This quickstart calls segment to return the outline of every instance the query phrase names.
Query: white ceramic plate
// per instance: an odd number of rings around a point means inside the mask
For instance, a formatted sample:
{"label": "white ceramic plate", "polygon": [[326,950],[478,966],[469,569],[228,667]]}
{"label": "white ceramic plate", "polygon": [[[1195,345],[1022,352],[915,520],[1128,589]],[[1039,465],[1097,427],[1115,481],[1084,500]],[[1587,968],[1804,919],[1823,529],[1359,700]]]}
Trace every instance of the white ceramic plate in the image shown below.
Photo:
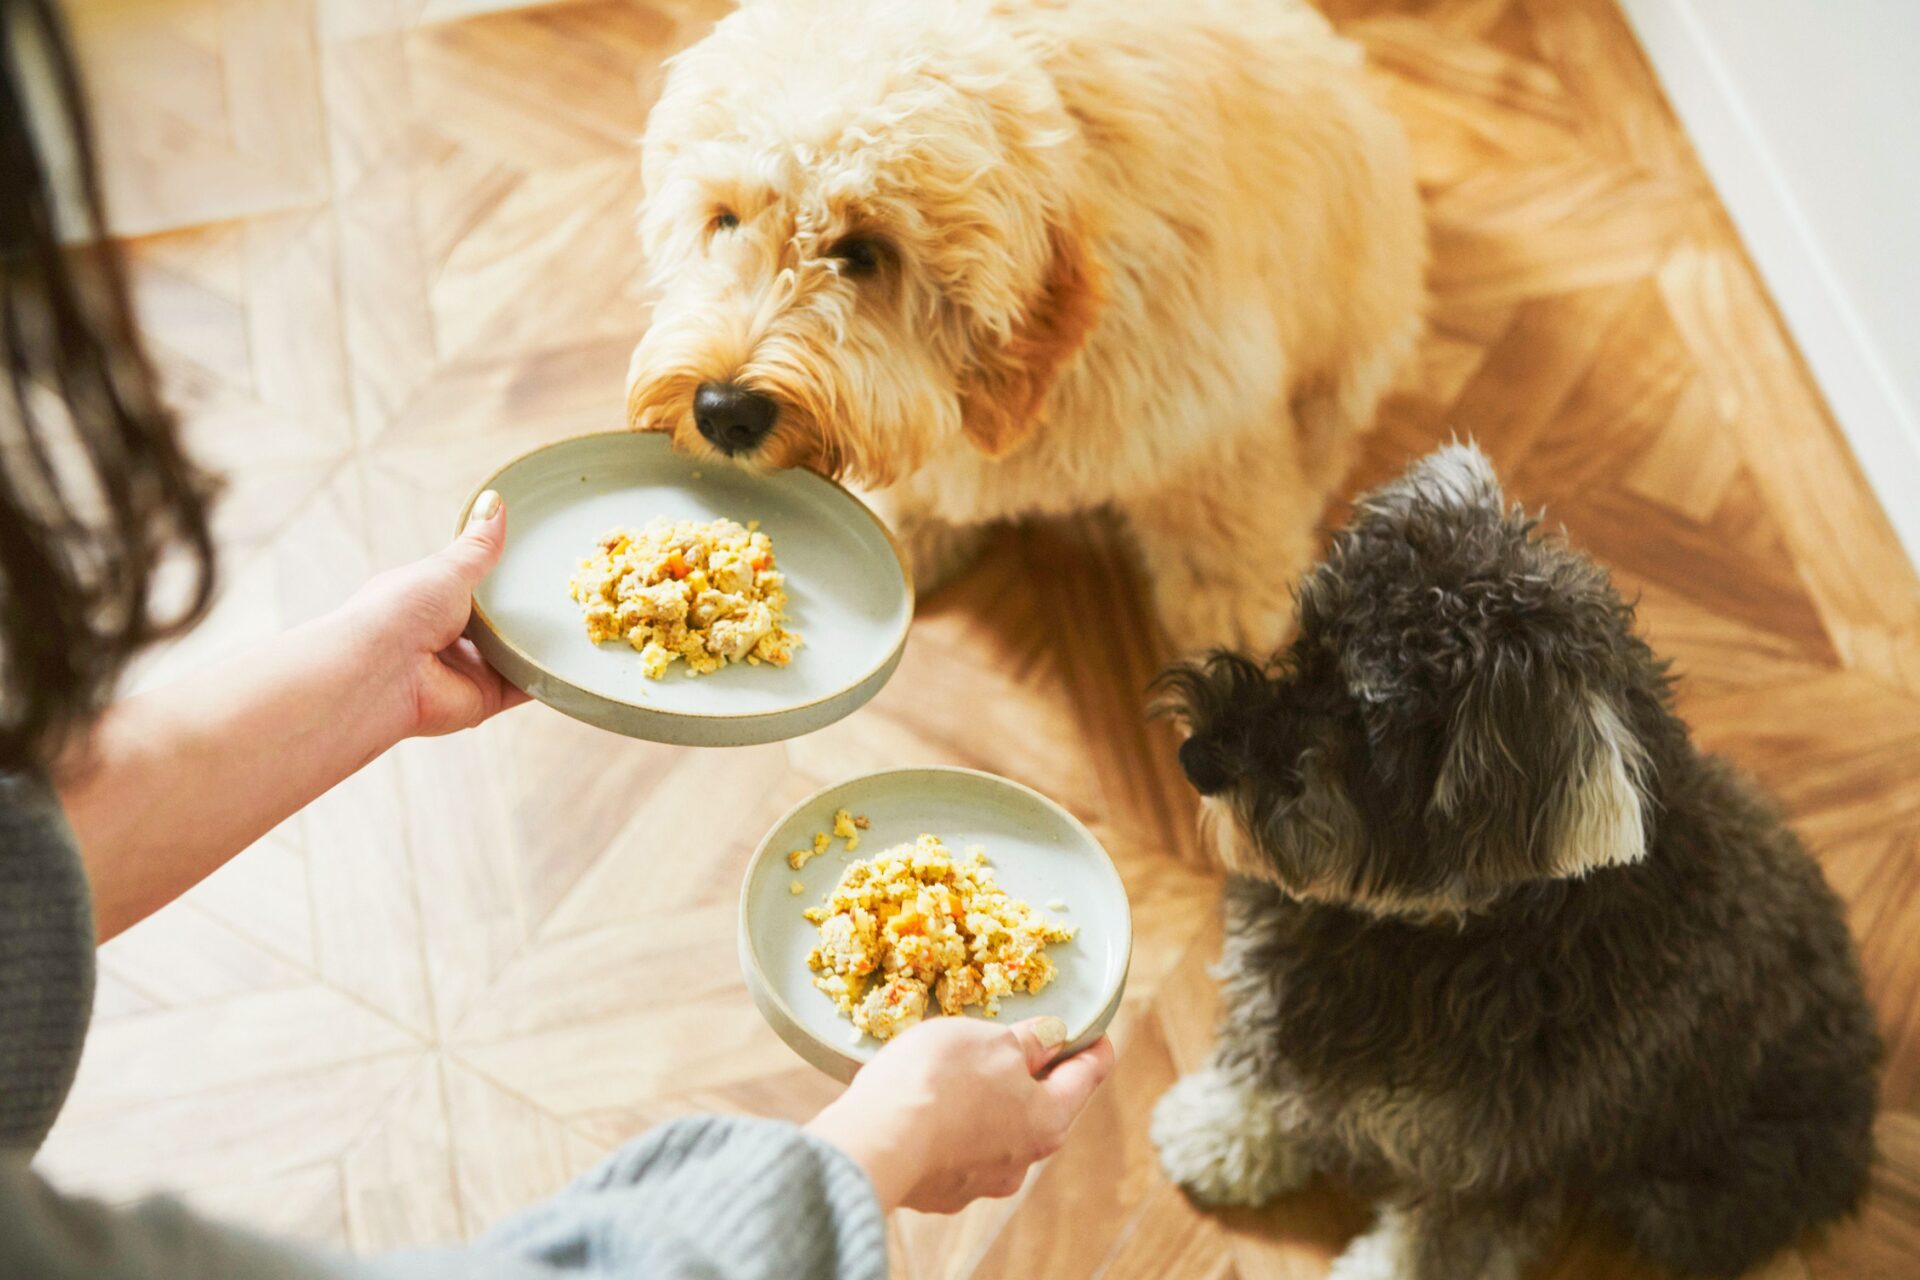
{"label": "white ceramic plate", "polygon": [[[1001,999],[999,1021],[1054,1014],[1070,1028],[1062,1057],[1096,1041],[1116,1012],[1124,991],[1132,943],[1129,901],[1121,878],[1101,844],[1070,812],[1030,788],[990,774],[958,768],[926,767],[876,772],[821,790],[784,816],[761,842],[747,870],[740,907],[740,948],[743,970],[757,1007],[784,1041],[810,1063],[844,1082],[881,1048],[881,1042],[860,1036],[828,997],[813,987],[806,957],[818,934],[801,912],[823,901],[850,862],[931,832],[960,854],[973,844],[983,845],[999,884],[1046,915],[1079,927],[1072,942],[1048,946],[1058,976],[1037,995],[1018,994]],[[786,853],[809,845],[815,832],[830,831],[833,813],[841,807],[872,819],[856,853],[846,854],[841,840],[796,873],[786,863]],[[806,887],[798,897],[788,891],[796,878]],[[1065,911],[1048,907],[1055,900],[1066,903]]]}
{"label": "white ceramic plate", "polygon": [[[478,492],[491,487],[507,502],[508,541],[500,563],[477,590],[470,636],[496,669],[535,698],[577,719],[629,736],[682,745],[732,746],[786,739],[816,730],[851,713],[878,692],[898,664],[914,610],[914,590],[896,542],[876,516],[841,486],[803,469],[762,474],[673,452],[666,435],[620,431],[573,438],[534,450],[510,462],[478,487],[459,517],[462,525]],[[789,667],[736,664],[694,679],[677,662],[657,681],[643,674],[638,654],[624,643],[590,644],[567,581],[604,532],[617,526],[641,526],[653,517],[756,520],[770,536],[788,587],[787,625],[805,639]]]}

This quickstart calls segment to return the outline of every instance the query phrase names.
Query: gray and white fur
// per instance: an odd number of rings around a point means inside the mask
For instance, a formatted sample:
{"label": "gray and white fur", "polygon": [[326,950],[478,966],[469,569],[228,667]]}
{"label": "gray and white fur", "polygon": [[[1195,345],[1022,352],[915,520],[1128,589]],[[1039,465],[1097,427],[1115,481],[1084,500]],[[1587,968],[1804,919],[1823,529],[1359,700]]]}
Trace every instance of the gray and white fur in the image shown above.
{"label": "gray and white fur", "polygon": [[1223,1021],[1210,1065],[1180,1081],[1157,1106],[1151,1132],[1167,1173],[1205,1203],[1260,1203],[1325,1172],[1376,1198],[1379,1220],[1335,1265],[1338,1280],[1486,1280],[1519,1276],[1569,1209],[1608,1227],[1652,1261],[1682,1273],[1733,1277],[1857,1204],[1869,1177],[1879,1043],[1841,906],[1796,838],[1749,780],[1693,747],[1670,702],[1670,681],[1601,568],[1509,507],[1485,457],[1472,446],[1450,445],[1367,497],[1300,589],[1297,638],[1267,665],[1228,653],[1166,674],[1168,702],[1191,730],[1179,753],[1228,870]]}

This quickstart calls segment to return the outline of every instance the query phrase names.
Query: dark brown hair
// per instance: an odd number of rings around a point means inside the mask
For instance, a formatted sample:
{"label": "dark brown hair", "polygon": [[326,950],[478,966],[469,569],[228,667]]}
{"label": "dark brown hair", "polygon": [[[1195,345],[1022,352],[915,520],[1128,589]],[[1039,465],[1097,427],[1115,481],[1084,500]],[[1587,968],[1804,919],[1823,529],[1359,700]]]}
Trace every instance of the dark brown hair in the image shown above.
{"label": "dark brown hair", "polygon": [[[144,645],[189,627],[204,611],[212,592],[214,551],[207,518],[213,483],[181,450],[176,421],[160,401],[154,372],[136,336],[124,273],[115,247],[108,242],[86,109],[67,34],[51,0],[0,0],[0,356],[6,363],[0,403],[0,771],[51,764],[70,733],[100,710],[130,658]],[[183,570],[170,610],[157,603],[154,581],[160,565]]]}

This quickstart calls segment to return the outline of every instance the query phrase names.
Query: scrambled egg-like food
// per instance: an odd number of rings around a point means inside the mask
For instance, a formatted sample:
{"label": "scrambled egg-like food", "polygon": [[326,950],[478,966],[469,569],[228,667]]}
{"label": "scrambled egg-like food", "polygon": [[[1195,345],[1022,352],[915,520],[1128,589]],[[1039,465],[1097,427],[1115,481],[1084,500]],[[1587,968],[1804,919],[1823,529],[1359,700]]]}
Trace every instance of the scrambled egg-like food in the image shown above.
{"label": "scrambled egg-like food", "polygon": [[805,917],[819,928],[820,942],[807,957],[816,987],[831,997],[859,1030],[885,1041],[926,1015],[930,996],[948,1016],[978,1003],[989,1017],[997,1015],[999,998],[1015,992],[1038,993],[1056,973],[1045,946],[1072,940],[1076,929],[1045,919],[996,884],[983,850],[974,847],[964,859],[956,858],[937,836],[923,833],[916,841],[848,865],[824,906],[807,910]]}
{"label": "scrambled egg-like food", "polygon": [[865,818],[856,818],[846,809],[836,810],[833,819],[833,834],[843,839],[847,850],[851,852],[857,849],[860,841],[859,830],[869,825]]}
{"label": "scrambled egg-like food", "polygon": [[[857,848],[860,840],[859,831],[866,829],[871,825],[869,819],[863,815],[857,817],[844,808],[836,811],[832,820],[832,835],[840,837],[845,843],[846,852],[851,852]],[[831,842],[831,836],[825,832],[813,835],[810,848],[793,850],[787,856],[788,865],[796,871],[802,869],[810,860],[827,852]]]}
{"label": "scrambled egg-like food", "polygon": [[602,537],[594,553],[583,560],[569,584],[571,596],[582,607],[588,638],[595,644],[622,638],[641,655],[642,670],[649,678],[660,679],[675,660],[685,661],[688,676],[712,673],[730,662],[787,666],[802,638],[782,625],[786,597],[784,577],[777,569],[771,539],[752,522],[744,527],[729,519],[700,522],[657,517],[640,530],[614,529]]}

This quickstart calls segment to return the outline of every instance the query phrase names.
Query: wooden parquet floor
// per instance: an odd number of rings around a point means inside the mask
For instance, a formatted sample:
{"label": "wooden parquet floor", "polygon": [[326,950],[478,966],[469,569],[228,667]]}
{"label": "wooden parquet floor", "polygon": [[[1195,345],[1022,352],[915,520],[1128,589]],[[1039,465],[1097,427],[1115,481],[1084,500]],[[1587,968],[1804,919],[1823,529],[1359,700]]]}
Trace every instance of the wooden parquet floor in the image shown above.
{"label": "wooden parquet floor", "polygon": [[[1150,1102],[1208,1046],[1216,880],[1199,855],[1166,730],[1142,724],[1141,691],[1163,655],[1139,630],[1139,584],[1110,531],[1089,522],[1008,531],[979,568],[926,604],[898,677],[869,709],[788,745],[699,754],[615,739],[532,707],[461,738],[405,745],[291,821],[182,901],[104,948],[95,1033],[72,1104],[43,1156],[54,1177],[119,1198],[164,1184],[209,1210],[357,1251],[460,1238],[549,1191],[625,1138],[670,1115],[711,1108],[802,1118],[834,1091],[761,1025],[737,973],[731,920],[742,862],[771,817],[817,784],[897,762],[958,762],[1016,775],[1067,803],[1110,844],[1134,896],[1138,945],[1117,1076],[1025,1196],[944,1219],[902,1214],[892,1228],[899,1277],[1287,1279],[1317,1275],[1365,1213],[1335,1191],[1317,1191],[1259,1213],[1199,1214],[1157,1172],[1144,1134]],[[1520,498],[1543,505],[1640,597],[1645,628],[1685,675],[1683,705],[1703,744],[1733,754],[1777,791],[1849,904],[1888,1044],[1882,1167],[1864,1215],[1779,1263],[1774,1279],[1912,1275],[1920,1236],[1920,591],[1625,27],[1608,0],[1336,0],[1415,137],[1435,238],[1433,336],[1373,438],[1356,489],[1456,431],[1477,435]],[[221,520],[227,586],[212,622],[149,666],[150,680],[329,607],[375,568],[437,547],[473,479],[533,442],[618,424],[627,348],[646,319],[630,222],[639,191],[633,146],[663,57],[701,34],[717,0],[586,0],[504,10],[495,0],[73,0],[105,131],[112,194],[153,344],[199,449],[233,477]],[[1546,1270],[1562,1280],[1643,1275],[1631,1262],[1576,1240]]]}

